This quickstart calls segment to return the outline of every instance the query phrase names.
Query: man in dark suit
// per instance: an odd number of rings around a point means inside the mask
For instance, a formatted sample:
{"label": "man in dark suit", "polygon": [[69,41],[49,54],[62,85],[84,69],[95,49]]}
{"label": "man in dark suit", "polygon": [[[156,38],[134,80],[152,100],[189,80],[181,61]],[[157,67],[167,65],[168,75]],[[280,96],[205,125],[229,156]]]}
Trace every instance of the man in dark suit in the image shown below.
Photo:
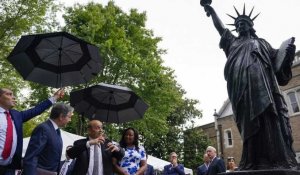
{"label": "man in dark suit", "polygon": [[152,165],[148,164],[147,163],[147,168],[144,174],[145,175],[155,175],[154,167]]}
{"label": "man in dark suit", "polygon": [[184,168],[185,167],[181,164],[178,164],[177,155],[175,152],[172,152],[169,157],[169,159],[171,163],[171,164],[164,166],[164,175],[185,175]]}
{"label": "man in dark suit", "polygon": [[66,104],[62,103],[58,103],[53,106],[50,114],[50,118],[46,121],[37,126],[33,131],[30,139],[26,153],[24,159],[24,175],[35,175],[43,173],[43,175],[50,174],[55,174],[59,172],[59,168],[62,151],[63,142],[61,137],[59,128],[63,127],[70,122],[73,114],[73,108]]}
{"label": "man in dark suit", "polygon": [[203,158],[204,163],[200,166],[197,168],[197,175],[206,175],[209,167],[210,160],[207,154],[205,154],[204,153]]}
{"label": "man in dark suit", "polygon": [[[54,95],[54,96],[40,103],[33,108],[28,110],[22,111],[17,111],[12,109],[15,105],[16,102],[12,90],[5,88],[0,88],[0,126],[1,124],[0,131],[1,135],[0,136],[0,175],[14,175],[16,169],[21,169],[21,165],[23,142],[23,130],[22,123],[23,123],[38,115],[39,115],[47,109],[60,98],[64,95],[64,90],[58,90]],[[5,146],[6,151],[3,150]]]}
{"label": "man in dark suit", "polygon": [[[70,158],[75,159],[76,157],[76,163],[72,175],[85,175],[89,174],[106,175],[111,175],[113,170],[112,161],[112,157],[114,157],[118,160],[121,160],[124,155],[124,150],[110,142],[109,140],[105,139],[102,123],[98,119],[89,121],[87,130],[88,132],[88,138],[78,140],[74,142],[73,147],[68,150],[67,153]],[[97,173],[94,172],[97,171]]]}
{"label": "man in dark suit", "polygon": [[[59,175],[71,175],[72,172],[76,161],[76,159],[71,159],[67,154],[66,152],[66,159],[63,161],[61,161],[60,166],[60,170]],[[72,145],[69,145],[66,147],[66,151],[73,147]]]}
{"label": "man in dark suit", "polygon": [[206,152],[211,161],[210,166],[209,164],[208,173],[206,174],[211,175],[217,175],[219,173],[226,172],[226,168],[225,165],[224,160],[219,158],[219,157],[216,156],[216,149],[214,147],[210,146],[208,146],[206,150]]}

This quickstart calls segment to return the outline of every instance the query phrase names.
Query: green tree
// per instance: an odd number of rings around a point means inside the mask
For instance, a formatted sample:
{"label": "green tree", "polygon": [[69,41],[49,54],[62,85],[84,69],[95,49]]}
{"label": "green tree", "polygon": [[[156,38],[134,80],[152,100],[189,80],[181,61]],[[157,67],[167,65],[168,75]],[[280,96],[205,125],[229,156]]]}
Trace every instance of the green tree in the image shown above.
{"label": "green tree", "polygon": [[[178,160],[182,160],[184,153],[183,149],[184,147],[184,140],[183,135],[185,128],[185,126],[188,122],[193,123],[195,118],[198,118],[202,116],[201,111],[195,108],[195,105],[199,102],[196,100],[185,98],[167,118],[167,122],[168,130],[167,134],[163,136],[160,140],[161,141],[153,144],[155,145],[152,145],[147,142],[145,142],[146,147],[151,148],[147,150],[149,154],[167,160],[171,152],[178,152],[176,153],[180,155]],[[182,91],[183,95],[186,92]]]}
{"label": "green tree", "polygon": [[5,85],[12,88],[18,92],[24,85],[20,83],[23,82],[20,77],[14,70],[11,64],[8,63],[6,59],[9,53],[13,48],[15,46],[16,42],[21,35],[30,32],[50,30],[54,28],[57,24],[54,17],[56,13],[59,8],[52,0],[17,0],[13,1],[9,0],[1,0],[0,3],[0,43],[0,72],[1,76],[0,83],[1,85]]}
{"label": "green tree", "polygon": [[[59,6],[52,0],[13,0],[15,1],[7,0],[1,0],[0,3],[0,47],[0,73],[1,77],[0,82],[0,87],[6,87],[10,88],[14,91],[17,98],[18,104],[15,109],[25,109],[31,106],[34,102],[28,99],[31,99],[21,93],[24,89],[30,89],[27,82],[23,80],[17,72],[11,70],[15,70],[10,63],[6,59],[10,52],[12,50],[20,36],[24,34],[40,32],[45,31],[51,31],[57,29],[59,25],[55,20],[56,13],[59,9]],[[27,128],[29,129],[24,129],[25,136],[27,136],[31,133],[31,129],[37,124],[34,120],[31,124],[29,121]]]}
{"label": "green tree", "polygon": [[203,155],[208,145],[212,144],[211,143],[209,139],[205,133],[202,130],[192,127],[188,129],[184,132],[184,165],[187,167],[191,168],[195,171],[200,164],[202,164],[203,160]]}
{"label": "green tree", "polygon": [[[139,130],[141,136],[141,140],[145,145],[147,151],[156,156],[164,158],[169,150],[160,150],[170,144],[169,139],[173,141],[180,139],[177,134],[182,132],[182,125],[192,117],[201,115],[194,106],[198,101],[183,98],[185,92],[175,79],[173,70],[162,65],[163,61],[160,57],[167,52],[157,46],[162,39],[153,35],[153,32],[145,27],[146,17],[146,12],[140,13],[135,9],[131,9],[128,13],[124,12],[111,1],[105,6],[100,4],[92,3],[85,5],[76,5],[66,9],[66,13],[64,17],[66,23],[65,30],[99,47],[101,55],[104,60],[104,68],[103,72],[89,83],[89,85],[95,84],[102,82],[121,85],[129,87],[139,95],[150,106],[143,120],[135,121],[120,125],[106,125],[106,129],[110,138],[118,141],[120,133],[124,128],[131,126]],[[176,137],[170,135],[175,133]],[[175,130],[177,132],[169,132]],[[164,139],[164,144],[161,143]]]}

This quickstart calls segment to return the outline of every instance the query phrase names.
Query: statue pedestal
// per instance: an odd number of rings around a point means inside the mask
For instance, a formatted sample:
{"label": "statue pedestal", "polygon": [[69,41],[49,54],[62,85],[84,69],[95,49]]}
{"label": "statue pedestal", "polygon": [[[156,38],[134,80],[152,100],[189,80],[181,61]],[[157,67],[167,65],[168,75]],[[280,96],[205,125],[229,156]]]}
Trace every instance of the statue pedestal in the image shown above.
{"label": "statue pedestal", "polygon": [[272,170],[274,169],[270,170],[253,170],[243,171],[239,171],[223,173],[218,173],[218,175],[300,175],[300,171],[298,170],[281,169]]}

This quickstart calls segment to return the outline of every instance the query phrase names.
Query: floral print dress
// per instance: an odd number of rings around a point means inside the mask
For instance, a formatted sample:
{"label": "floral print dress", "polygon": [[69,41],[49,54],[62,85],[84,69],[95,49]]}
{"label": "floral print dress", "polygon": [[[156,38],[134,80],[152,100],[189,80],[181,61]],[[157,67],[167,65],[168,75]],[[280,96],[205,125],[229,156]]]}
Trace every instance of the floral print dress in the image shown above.
{"label": "floral print dress", "polygon": [[120,162],[120,166],[123,170],[127,171],[130,175],[135,175],[139,168],[140,168],[140,164],[141,160],[146,160],[146,155],[145,150],[143,146],[139,146],[139,150],[138,151],[134,148],[136,147],[130,148],[126,148],[125,150],[125,154],[121,161]]}

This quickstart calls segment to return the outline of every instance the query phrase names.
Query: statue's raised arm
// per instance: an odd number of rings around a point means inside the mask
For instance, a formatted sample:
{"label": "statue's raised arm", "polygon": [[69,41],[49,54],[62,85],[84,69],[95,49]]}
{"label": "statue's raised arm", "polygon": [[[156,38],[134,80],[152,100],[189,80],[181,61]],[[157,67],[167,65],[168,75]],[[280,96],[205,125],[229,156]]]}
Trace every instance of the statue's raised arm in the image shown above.
{"label": "statue's raised arm", "polygon": [[219,33],[221,35],[222,35],[225,29],[225,28],[222,22],[216,13],[213,7],[212,8],[210,4],[211,2],[212,1],[208,2],[204,0],[201,0],[200,3],[204,8],[205,12],[206,12],[207,16],[211,16],[213,21],[213,23],[215,27]]}

